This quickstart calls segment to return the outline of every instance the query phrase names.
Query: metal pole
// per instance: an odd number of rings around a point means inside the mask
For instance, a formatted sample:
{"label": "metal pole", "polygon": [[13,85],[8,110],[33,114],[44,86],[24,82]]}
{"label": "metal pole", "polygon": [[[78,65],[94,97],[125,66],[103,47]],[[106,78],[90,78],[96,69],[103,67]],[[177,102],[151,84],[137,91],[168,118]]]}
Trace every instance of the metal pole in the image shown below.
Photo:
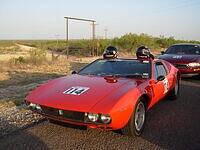
{"label": "metal pole", "polygon": [[65,41],[67,41],[68,35],[67,36],[68,32],[68,21],[67,20],[69,19],[65,18],[66,19],[65,24]]}
{"label": "metal pole", "polygon": [[63,18],[70,19],[83,21],[94,22],[96,21],[94,20],[92,20],[80,18],[69,17],[65,17]]}
{"label": "metal pole", "polygon": [[95,40],[95,23],[93,21],[93,40]]}
{"label": "metal pole", "polygon": [[66,34],[66,47],[67,51],[66,49],[67,53],[67,60],[69,57],[69,31],[68,26],[69,28],[68,22],[68,18],[66,18],[66,28],[65,26]]}
{"label": "metal pole", "polygon": [[107,39],[107,33],[108,29],[105,28],[104,30],[105,32],[105,39]]}
{"label": "metal pole", "polygon": [[69,33],[68,29],[69,31],[68,19],[67,17],[66,24],[66,30],[67,34],[66,32],[66,37],[67,43],[69,39],[68,40],[69,35],[68,37]]}
{"label": "metal pole", "polygon": [[92,54],[94,57],[95,53],[95,23],[93,21],[92,25],[93,29],[92,36],[93,34],[92,40],[93,38],[93,47]]}

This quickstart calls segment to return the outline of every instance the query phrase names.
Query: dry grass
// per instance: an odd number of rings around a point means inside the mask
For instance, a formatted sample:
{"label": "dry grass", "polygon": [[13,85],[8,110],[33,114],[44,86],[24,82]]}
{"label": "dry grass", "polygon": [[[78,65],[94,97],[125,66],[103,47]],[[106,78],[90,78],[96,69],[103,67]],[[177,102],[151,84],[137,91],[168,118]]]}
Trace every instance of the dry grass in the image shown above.
{"label": "dry grass", "polygon": [[[39,86],[53,79],[70,74],[72,70],[78,70],[92,61],[99,57],[88,58],[90,57],[81,58],[70,56],[68,60],[65,55],[60,55],[57,60],[52,61],[52,56],[51,52],[47,51],[45,55],[45,60],[40,63],[34,64],[30,59],[30,55],[29,51],[33,48],[26,46],[16,45],[21,49],[13,53],[1,54],[0,57],[0,101],[0,105],[5,103],[9,105],[13,106],[13,104],[19,106],[23,103],[23,98],[29,93]],[[14,58],[16,59],[20,57],[23,57],[26,61],[22,63],[14,63],[10,60]]]}

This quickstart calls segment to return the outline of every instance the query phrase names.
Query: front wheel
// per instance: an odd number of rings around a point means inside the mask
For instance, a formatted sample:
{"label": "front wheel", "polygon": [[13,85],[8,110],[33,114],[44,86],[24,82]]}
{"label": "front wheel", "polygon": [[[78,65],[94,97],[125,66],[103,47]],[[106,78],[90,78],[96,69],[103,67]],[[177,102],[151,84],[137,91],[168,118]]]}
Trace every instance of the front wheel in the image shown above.
{"label": "front wheel", "polygon": [[140,99],[136,104],[135,109],[129,121],[124,128],[121,129],[121,130],[124,135],[133,136],[140,136],[144,128],[146,117],[146,105],[145,100],[144,98],[140,98]]}
{"label": "front wheel", "polygon": [[179,80],[177,80],[174,87],[170,93],[168,94],[170,95],[168,95],[171,100],[176,100],[179,96],[180,89],[180,85]]}

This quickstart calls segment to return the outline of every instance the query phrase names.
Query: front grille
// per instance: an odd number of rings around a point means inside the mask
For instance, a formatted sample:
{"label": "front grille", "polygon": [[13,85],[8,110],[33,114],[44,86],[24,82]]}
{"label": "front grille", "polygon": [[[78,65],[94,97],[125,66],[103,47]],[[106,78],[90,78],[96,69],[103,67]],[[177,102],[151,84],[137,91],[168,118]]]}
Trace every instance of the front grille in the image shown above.
{"label": "front grille", "polygon": [[[44,114],[48,116],[64,120],[71,121],[80,122],[84,122],[84,114],[86,113],[82,112],[74,111],[66,110],[62,110],[55,108],[43,106],[41,106]],[[60,114],[59,112],[60,110]]]}
{"label": "front grille", "polygon": [[185,64],[174,64],[175,67],[179,69],[187,69],[187,65]]}

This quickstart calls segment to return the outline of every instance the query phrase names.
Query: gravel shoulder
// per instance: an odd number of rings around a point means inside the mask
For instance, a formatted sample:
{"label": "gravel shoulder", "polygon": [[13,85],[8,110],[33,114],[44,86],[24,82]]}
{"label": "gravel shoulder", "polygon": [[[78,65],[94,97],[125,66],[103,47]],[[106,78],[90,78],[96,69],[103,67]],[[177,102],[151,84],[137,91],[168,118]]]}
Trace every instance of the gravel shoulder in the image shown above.
{"label": "gravel shoulder", "polygon": [[0,111],[1,111],[0,116],[0,138],[1,138],[12,133],[25,128],[29,126],[38,122],[44,118],[40,115],[31,112],[31,111],[24,109],[26,108],[22,106],[20,107],[14,106],[16,105],[9,104],[9,102],[4,102],[4,104],[1,104]]}

